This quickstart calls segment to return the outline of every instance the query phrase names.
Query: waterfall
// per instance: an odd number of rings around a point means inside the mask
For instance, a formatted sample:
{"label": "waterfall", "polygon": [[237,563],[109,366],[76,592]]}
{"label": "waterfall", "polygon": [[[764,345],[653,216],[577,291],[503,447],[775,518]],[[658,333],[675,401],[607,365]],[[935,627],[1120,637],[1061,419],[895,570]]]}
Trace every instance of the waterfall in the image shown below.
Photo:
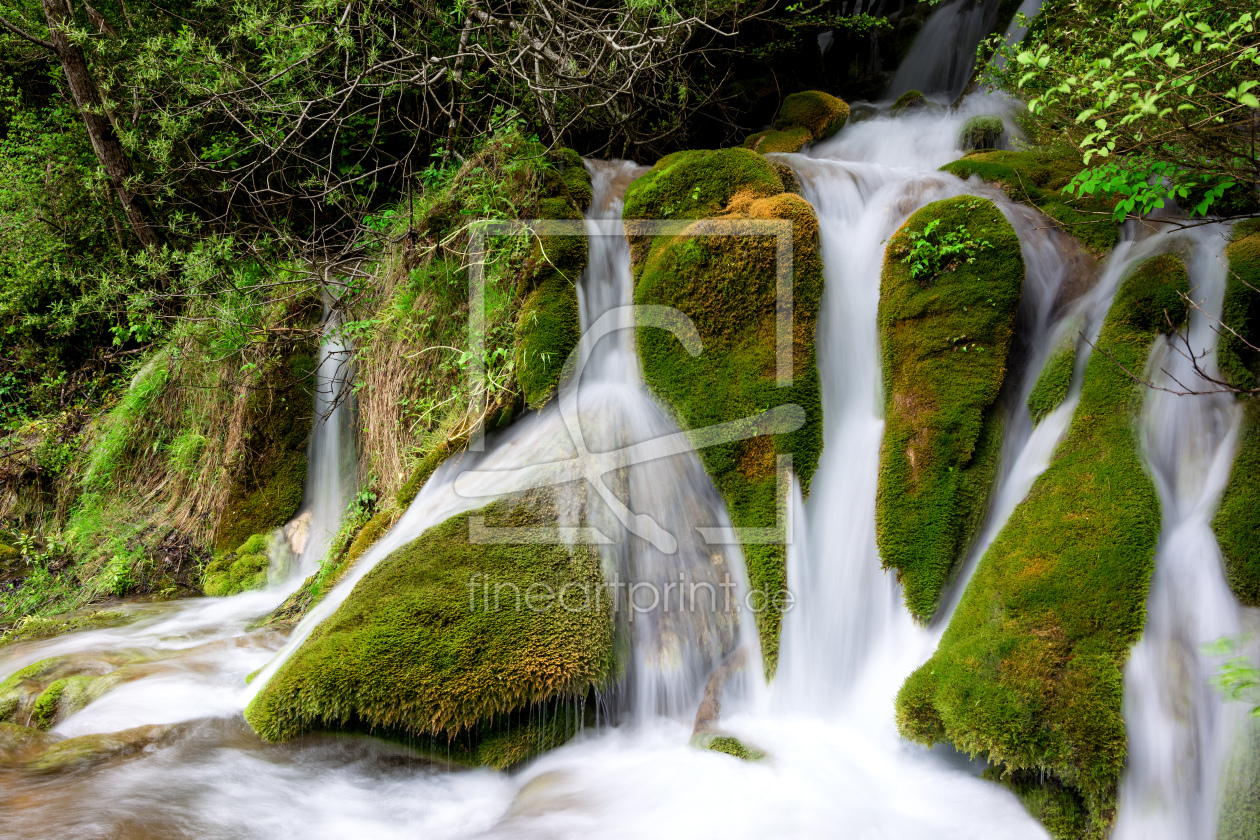
{"label": "waterfall", "polygon": [[975,63],[976,48],[983,37],[993,29],[999,4],[993,0],[955,0],[939,7],[930,15],[905,58],[901,63],[887,92],[888,99],[893,99],[910,90],[917,90],[928,95],[936,94],[948,104],[961,94],[970,80]]}
{"label": "waterfall", "polygon": [[[743,647],[756,660],[755,633],[739,622],[733,606],[746,588],[742,560],[734,547],[706,545],[699,529],[730,527],[724,505],[693,451],[676,452],[679,428],[643,387],[635,348],[633,294],[629,252],[621,222],[621,193],[641,168],[631,162],[591,163],[594,197],[586,219],[590,263],[577,283],[583,343],[578,349],[581,377],[565,386],[541,413],[524,418],[502,433],[488,437],[485,452],[469,452],[442,465],[426,483],[397,524],[364,554],[342,581],[305,616],[277,656],[251,684],[251,697],[324,619],[333,613],[368,572],[395,550],[449,517],[481,507],[515,489],[544,485],[558,464],[609,452],[606,496],[583,490],[576,501],[598,533],[604,572],[617,600],[617,633],[629,641],[630,659],[608,711],[637,717],[693,715],[710,672],[728,655]],[[647,531],[628,528],[626,517],[649,523],[674,545],[656,545]],[[681,605],[684,584],[707,594]]]}
{"label": "waterfall", "polygon": [[[1142,444],[1160,496],[1163,524],[1148,601],[1146,628],[1125,669],[1125,716],[1129,746],[1129,764],[1120,792],[1115,840],[1214,839],[1220,777],[1236,722],[1236,713],[1208,683],[1220,660],[1201,653],[1201,645],[1240,631],[1240,610],[1226,582],[1211,522],[1229,474],[1241,413],[1232,395],[1182,396],[1155,390],[1148,392],[1141,427]],[[1161,236],[1163,250],[1184,243],[1190,250],[1186,259],[1192,293],[1200,308],[1191,310],[1186,337],[1205,370],[1215,374],[1216,324],[1221,312],[1226,280],[1223,253],[1225,229],[1214,225]],[[1190,360],[1161,339],[1149,367],[1156,384],[1176,390],[1200,382]]]}
{"label": "waterfall", "polygon": [[143,651],[140,659],[155,658],[142,677],[125,682],[55,727],[55,734],[67,736],[113,732],[141,725],[171,723],[239,713],[244,706],[241,689],[245,676],[265,663],[274,653],[271,639],[246,633],[248,625],[281,604],[319,564],[345,507],[354,473],[349,407],[341,392],[348,384],[346,365],[348,350],[333,332],[321,345],[314,383],[314,417],[302,509],[292,522],[307,532],[295,565],[288,541],[277,530],[271,542],[272,565],[280,572],[267,588],[222,598],[206,598],[134,607],[141,618],[124,627],[75,633],[45,641],[8,646],[0,659],[0,681],[25,665],[57,655],[84,659],[90,674],[94,661],[116,651]]}

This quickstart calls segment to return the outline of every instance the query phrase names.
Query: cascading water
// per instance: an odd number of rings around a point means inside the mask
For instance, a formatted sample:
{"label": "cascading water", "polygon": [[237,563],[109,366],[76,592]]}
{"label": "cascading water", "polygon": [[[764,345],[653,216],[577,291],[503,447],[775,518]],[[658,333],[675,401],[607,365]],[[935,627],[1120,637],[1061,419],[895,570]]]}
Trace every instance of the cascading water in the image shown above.
{"label": "cascading water", "polygon": [[[633,653],[619,694],[628,724],[587,732],[516,773],[454,772],[385,742],[329,735],[266,747],[246,729],[238,713],[252,694],[379,560],[432,525],[539,480],[584,448],[604,460],[611,505],[585,494],[586,523],[612,540],[601,549],[607,576],[663,586],[677,579],[744,585],[740,555],[700,543],[697,528],[728,526],[721,502],[693,453],[675,450],[677,428],[642,387],[628,307],[633,298],[628,249],[621,233],[619,195],[637,170],[629,163],[592,164],[595,199],[587,221],[591,265],[578,285],[583,329],[604,335],[584,344],[581,388],[436,471],[405,514],[282,644],[278,632],[246,628],[291,592],[300,576],[262,592],[169,605],[126,627],[7,647],[0,676],[49,655],[134,651],[154,667],[64,722],[61,732],[111,731],[141,723],[185,721],[162,747],[86,774],[0,784],[1,836],[326,837],[743,837],[1045,838],[1045,831],[1008,791],[984,780],[948,750],[926,751],[899,740],[892,722],[892,698],[902,680],[931,653],[976,561],[1048,463],[1077,403],[1084,363],[1121,278],[1137,261],[1172,246],[1174,236],[1125,237],[1085,292],[1089,269],[1042,217],[987,188],[935,171],[959,155],[957,136],[967,117],[1008,110],[1002,97],[976,95],[949,111],[921,111],[857,122],[806,155],[786,156],[818,213],[827,281],[817,338],[825,412],[825,446],[808,503],[795,498],[788,578],[799,605],[785,617],[779,673],[769,692],[760,691],[756,658],[744,667],[748,693],[721,726],[770,755],[752,764],[688,746],[695,704],[713,667],[739,648],[754,651],[750,618],[715,609],[636,612],[624,598],[617,619]],[[884,242],[910,214],[928,201],[969,192],[994,198],[1019,233],[1027,273],[1005,402],[1008,416],[994,503],[981,535],[930,628],[912,623],[893,577],[880,570],[872,525],[883,407],[876,313]],[[1148,402],[1143,440],[1165,505],[1165,526],[1150,603],[1150,624],[1126,674],[1132,765],[1121,795],[1120,838],[1209,838],[1215,778],[1227,733],[1226,715],[1202,683],[1211,665],[1195,653],[1198,643],[1232,631],[1236,607],[1222,583],[1208,521],[1228,467],[1236,421],[1228,399],[1154,396]],[[307,494],[312,530],[298,566],[310,570],[344,506],[345,415],[336,410],[315,432]],[[1038,371],[1063,336],[1083,332],[1068,399],[1034,427],[1025,405]],[[1207,312],[1220,305],[1219,251],[1207,231],[1193,235],[1192,284],[1202,284]],[[1191,343],[1211,345],[1207,319],[1195,315]],[[973,11],[964,2],[936,11],[958,22]],[[320,381],[331,383],[330,346],[320,364]],[[247,690],[243,677],[270,660]],[[1175,356],[1162,358],[1185,381]],[[952,45],[970,62],[967,43]]]}
{"label": "cascading water", "polygon": [[906,56],[899,66],[888,91],[888,98],[893,99],[911,90],[917,90],[927,95],[936,95],[948,104],[962,93],[970,80],[975,64],[975,50],[981,39],[993,29],[999,4],[994,0],[955,0],[941,6],[930,15]]}
{"label": "cascading water", "polygon": [[242,708],[241,689],[245,675],[264,664],[275,652],[275,633],[246,634],[246,625],[271,611],[293,592],[324,555],[346,503],[353,472],[344,468],[354,452],[346,448],[349,412],[340,392],[347,382],[339,373],[347,351],[335,337],[323,342],[315,380],[315,423],[311,439],[303,509],[288,530],[291,541],[278,531],[272,535],[269,552],[276,577],[268,588],[225,598],[203,599],[134,608],[142,617],[125,627],[73,634],[46,641],[9,646],[0,662],[0,681],[24,665],[54,656],[78,657],[88,663],[106,653],[128,651],[133,662],[144,663],[133,677],[58,725],[53,733],[66,736],[111,732],[148,724],[164,724],[234,714]]}
{"label": "cascading water", "polygon": [[[1240,611],[1225,579],[1211,520],[1229,475],[1241,411],[1230,394],[1180,396],[1164,391],[1148,392],[1142,424],[1143,447],[1161,499],[1163,526],[1149,595],[1146,628],[1125,669],[1125,716],[1129,742],[1129,767],[1120,792],[1115,840],[1166,840],[1215,837],[1219,785],[1237,715],[1208,682],[1220,661],[1201,652],[1202,645],[1240,632]],[[1215,374],[1215,347],[1226,278],[1222,252],[1226,234],[1218,225],[1158,236],[1162,249],[1188,247],[1187,265],[1192,293],[1200,307],[1191,311],[1185,340],[1207,372]],[[1183,344],[1178,352],[1165,340],[1158,345],[1150,367],[1155,384],[1175,390],[1201,384]]]}

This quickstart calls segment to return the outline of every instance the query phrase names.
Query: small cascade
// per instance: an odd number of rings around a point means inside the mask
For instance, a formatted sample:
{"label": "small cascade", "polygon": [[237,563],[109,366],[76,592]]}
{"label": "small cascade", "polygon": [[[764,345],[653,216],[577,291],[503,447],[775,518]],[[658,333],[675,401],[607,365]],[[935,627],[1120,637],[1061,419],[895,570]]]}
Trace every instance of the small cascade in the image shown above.
{"label": "small cascade", "polygon": [[693,451],[679,444],[679,428],[643,387],[635,348],[630,257],[621,222],[621,193],[641,168],[630,162],[592,163],[593,199],[587,218],[589,265],[578,284],[583,343],[577,355],[581,376],[568,384],[544,410],[487,439],[485,452],[468,452],[437,469],[396,525],[363,555],[346,577],[301,621],[282,650],[251,685],[254,694],[316,627],[337,609],[361,578],[393,551],[449,517],[479,508],[515,490],[547,486],[558,465],[571,461],[598,462],[603,489],[580,487],[569,509],[587,511],[587,524],[596,530],[606,577],[617,602],[617,630],[628,642],[632,657],[608,710],[615,718],[627,713],[638,718],[693,715],[712,669],[743,645],[755,651],[736,614],[746,585],[741,557],[730,546],[706,544],[700,530],[729,528],[724,505]]}
{"label": "small cascade", "polygon": [[351,348],[335,327],[321,345],[317,369],[314,399],[314,424],[308,452],[308,470],[305,487],[303,511],[298,516],[307,518],[306,537],[299,553],[296,577],[300,580],[315,572],[327,552],[350,498],[356,479],[356,457],[353,436],[350,384],[352,380]]}
{"label": "small cascade", "polygon": [[[1230,472],[1241,413],[1237,402],[1228,394],[1182,396],[1155,390],[1148,391],[1141,429],[1143,447],[1160,496],[1163,522],[1147,606],[1147,623],[1142,637],[1125,669],[1125,716],[1129,745],[1128,769],[1122,784],[1114,840],[1209,840],[1214,839],[1220,777],[1236,723],[1236,712],[1209,683],[1220,661],[1201,652],[1202,645],[1240,632],[1239,608],[1225,580],[1219,549],[1210,524]],[[1188,244],[1187,264],[1192,295],[1202,308],[1191,310],[1186,338],[1209,375],[1215,373],[1216,324],[1222,308],[1226,277],[1223,253],[1226,229],[1213,225],[1158,237],[1164,249]],[[1149,368],[1154,384],[1176,390],[1200,383],[1189,358],[1161,339]]]}
{"label": "small cascade", "polygon": [[939,7],[930,15],[897,71],[887,93],[887,99],[893,99],[913,89],[930,96],[934,95],[947,104],[957,98],[967,86],[975,66],[975,51],[982,38],[994,28],[999,4],[994,0],[954,0]]}
{"label": "small cascade", "polygon": [[283,531],[274,532],[269,551],[278,574],[267,588],[222,598],[205,598],[131,607],[141,617],[124,627],[80,632],[44,641],[8,646],[0,660],[0,680],[28,664],[54,656],[81,658],[90,674],[93,661],[110,652],[127,651],[138,662],[149,661],[141,678],[127,680],[61,723],[53,731],[66,737],[117,731],[148,724],[163,724],[236,714],[244,707],[240,691],[247,674],[265,664],[275,651],[274,636],[247,633],[249,624],[279,606],[319,564],[346,504],[354,474],[349,405],[337,396],[347,384],[345,346],[332,336],[323,342],[315,376],[314,421],[308,452],[308,469],[302,511]]}

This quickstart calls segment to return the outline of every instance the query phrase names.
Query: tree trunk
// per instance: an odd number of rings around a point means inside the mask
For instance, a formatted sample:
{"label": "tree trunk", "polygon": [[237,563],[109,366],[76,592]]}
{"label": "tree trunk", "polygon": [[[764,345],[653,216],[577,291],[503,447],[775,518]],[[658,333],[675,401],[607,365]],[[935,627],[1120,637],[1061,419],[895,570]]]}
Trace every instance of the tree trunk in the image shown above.
{"label": "tree trunk", "polygon": [[83,51],[68,39],[64,29],[71,24],[72,18],[67,0],[40,0],[49,31],[50,41],[60,61],[76,105],[83,118],[95,153],[118,196],[133,232],[144,248],[156,248],[160,243],[160,237],[142,198],[136,195],[128,186],[132,171],[131,164],[105,111],[101,97],[89,71]]}

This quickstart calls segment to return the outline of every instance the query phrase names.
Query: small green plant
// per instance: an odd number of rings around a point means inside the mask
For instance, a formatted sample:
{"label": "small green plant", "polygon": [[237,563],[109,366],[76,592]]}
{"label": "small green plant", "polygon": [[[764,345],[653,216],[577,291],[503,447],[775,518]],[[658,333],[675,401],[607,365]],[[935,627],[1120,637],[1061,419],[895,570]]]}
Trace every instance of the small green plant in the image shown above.
{"label": "small green plant", "polygon": [[993,246],[986,240],[975,240],[965,226],[960,225],[952,230],[940,230],[941,218],[929,222],[922,231],[913,231],[908,234],[909,243],[903,251],[903,260],[910,268],[912,278],[924,282],[955,269],[961,265],[974,263],[977,254]]}
{"label": "small green plant", "polygon": [[1260,717],[1260,667],[1256,667],[1243,651],[1244,639],[1225,637],[1202,647],[1203,652],[1210,656],[1229,656],[1212,679],[1212,684],[1229,700],[1235,702],[1246,702],[1254,704],[1249,714],[1254,717]]}

